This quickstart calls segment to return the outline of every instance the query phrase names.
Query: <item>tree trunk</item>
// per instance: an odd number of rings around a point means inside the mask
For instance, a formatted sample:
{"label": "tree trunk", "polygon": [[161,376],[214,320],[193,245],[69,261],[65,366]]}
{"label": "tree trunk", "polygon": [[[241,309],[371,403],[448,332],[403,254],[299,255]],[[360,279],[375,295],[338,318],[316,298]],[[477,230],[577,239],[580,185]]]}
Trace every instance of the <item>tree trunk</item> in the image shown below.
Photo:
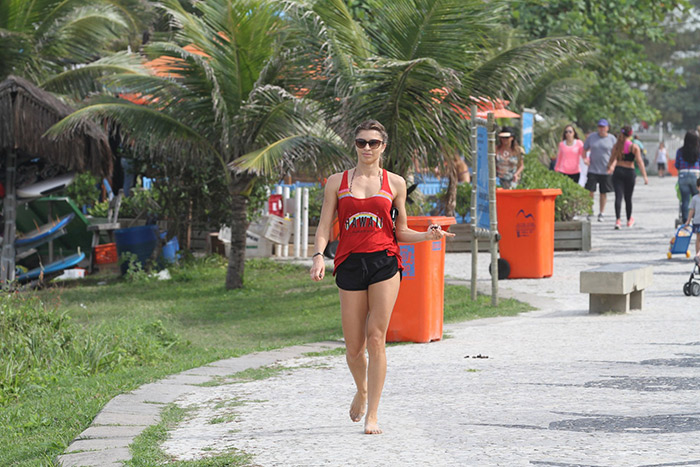
{"label": "tree trunk", "polygon": [[242,288],[243,284],[245,254],[246,232],[248,227],[247,212],[247,207],[248,199],[239,193],[232,195],[231,230],[231,245],[225,286],[227,290]]}
{"label": "tree trunk", "polygon": [[448,180],[447,195],[445,201],[445,215],[447,216],[454,217],[456,209],[457,187],[458,183],[456,170],[452,166],[448,172]]}

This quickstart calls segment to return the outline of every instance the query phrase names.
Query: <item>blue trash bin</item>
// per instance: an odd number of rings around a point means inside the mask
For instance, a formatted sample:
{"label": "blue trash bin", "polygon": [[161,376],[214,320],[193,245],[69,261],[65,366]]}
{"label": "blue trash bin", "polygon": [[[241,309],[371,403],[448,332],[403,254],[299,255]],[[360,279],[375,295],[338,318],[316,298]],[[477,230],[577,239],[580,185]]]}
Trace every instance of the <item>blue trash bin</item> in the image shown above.
{"label": "blue trash bin", "polygon": [[[122,254],[128,252],[136,255],[139,263],[143,266],[152,254],[157,244],[158,238],[158,227],[155,225],[147,225],[115,230],[114,232],[118,256],[121,258]],[[120,266],[122,276],[127,273],[128,267],[128,262],[123,262]]]}
{"label": "blue trash bin", "polygon": [[161,251],[162,256],[166,263],[172,264],[176,262],[178,258],[177,252],[179,251],[179,244],[176,236],[172,238],[172,239],[165,244],[162,248],[162,253]]}

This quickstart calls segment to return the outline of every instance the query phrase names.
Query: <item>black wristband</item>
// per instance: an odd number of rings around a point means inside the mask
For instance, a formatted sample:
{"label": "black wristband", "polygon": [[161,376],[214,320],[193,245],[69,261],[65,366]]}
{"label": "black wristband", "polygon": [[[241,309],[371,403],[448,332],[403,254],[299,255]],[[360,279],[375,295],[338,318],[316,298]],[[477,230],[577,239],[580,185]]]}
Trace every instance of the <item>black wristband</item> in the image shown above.
{"label": "black wristband", "polygon": [[314,258],[319,255],[323,256],[323,253],[321,252],[317,252],[311,257]]}

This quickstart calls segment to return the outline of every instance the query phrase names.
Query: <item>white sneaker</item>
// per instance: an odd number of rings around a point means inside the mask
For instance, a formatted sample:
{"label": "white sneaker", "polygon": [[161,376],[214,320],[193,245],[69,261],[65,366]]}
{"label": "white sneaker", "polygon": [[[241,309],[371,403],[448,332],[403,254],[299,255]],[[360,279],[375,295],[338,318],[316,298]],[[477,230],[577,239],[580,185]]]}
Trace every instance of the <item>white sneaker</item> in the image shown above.
{"label": "white sneaker", "polygon": [[602,212],[600,213],[599,214],[597,218],[598,222],[603,222],[604,220],[604,216]]}

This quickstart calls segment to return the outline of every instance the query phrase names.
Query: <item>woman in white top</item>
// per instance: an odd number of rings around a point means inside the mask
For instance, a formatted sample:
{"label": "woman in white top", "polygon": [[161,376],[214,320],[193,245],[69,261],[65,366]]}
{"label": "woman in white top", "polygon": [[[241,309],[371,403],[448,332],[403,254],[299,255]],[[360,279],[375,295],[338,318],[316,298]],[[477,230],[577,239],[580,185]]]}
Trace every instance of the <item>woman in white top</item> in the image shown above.
{"label": "woman in white top", "polygon": [[664,142],[660,142],[659,147],[657,151],[656,157],[656,161],[658,170],[659,177],[664,177],[666,168],[667,158],[667,151]]}

